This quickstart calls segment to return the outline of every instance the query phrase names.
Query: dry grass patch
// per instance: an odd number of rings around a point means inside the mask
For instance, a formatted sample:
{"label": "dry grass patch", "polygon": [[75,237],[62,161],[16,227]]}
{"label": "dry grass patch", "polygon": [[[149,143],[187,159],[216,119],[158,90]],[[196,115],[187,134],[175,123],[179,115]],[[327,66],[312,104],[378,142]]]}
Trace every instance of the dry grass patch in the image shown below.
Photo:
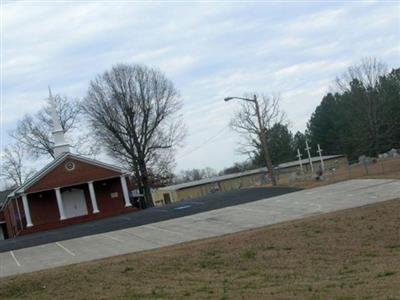
{"label": "dry grass patch", "polygon": [[323,215],[297,221],[284,223],[216,238],[193,242],[165,248],[122,256],[2,279],[0,283],[0,298],[5,299],[184,299],[377,299],[400,299],[400,200],[393,200],[382,203]]}

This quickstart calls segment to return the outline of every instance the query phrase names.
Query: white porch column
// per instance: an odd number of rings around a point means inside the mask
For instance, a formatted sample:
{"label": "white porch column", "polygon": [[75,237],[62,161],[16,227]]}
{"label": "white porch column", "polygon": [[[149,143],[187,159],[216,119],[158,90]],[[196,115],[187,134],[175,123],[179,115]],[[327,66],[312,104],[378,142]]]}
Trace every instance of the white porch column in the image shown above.
{"label": "white porch column", "polygon": [[27,227],[31,227],[33,226],[31,218],[30,210],[28,202],[27,195],[25,194],[22,195],[22,200],[25,214],[27,225]]}
{"label": "white porch column", "polygon": [[130,202],[129,198],[129,194],[127,185],[125,176],[123,175],[120,176],[122,189],[123,190],[123,194],[125,202],[125,207],[130,207],[133,205]]}
{"label": "white porch column", "polygon": [[89,181],[91,182],[88,182],[90,197],[93,209],[93,214],[98,213],[99,213],[99,211],[96,198],[93,182],[94,181]]}
{"label": "white porch column", "polygon": [[62,220],[66,219],[65,212],[64,214],[64,209],[61,195],[60,190],[60,188],[55,188],[55,190],[57,202],[58,207],[60,216],[60,220]]}

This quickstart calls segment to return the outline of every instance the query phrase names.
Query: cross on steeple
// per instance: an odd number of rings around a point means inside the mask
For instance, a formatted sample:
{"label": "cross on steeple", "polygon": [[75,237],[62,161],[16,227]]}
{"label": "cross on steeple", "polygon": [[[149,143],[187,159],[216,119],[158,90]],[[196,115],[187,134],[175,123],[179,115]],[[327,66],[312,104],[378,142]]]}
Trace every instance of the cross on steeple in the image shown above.
{"label": "cross on steeple", "polygon": [[54,154],[54,158],[56,158],[60,155],[65,152],[70,152],[69,148],[69,144],[65,141],[64,131],[61,125],[61,123],[56,110],[56,105],[55,100],[52,94],[51,89],[52,88],[48,87],[49,91],[49,101],[51,109],[51,115],[53,123],[53,128],[52,135],[54,144],[53,147]]}

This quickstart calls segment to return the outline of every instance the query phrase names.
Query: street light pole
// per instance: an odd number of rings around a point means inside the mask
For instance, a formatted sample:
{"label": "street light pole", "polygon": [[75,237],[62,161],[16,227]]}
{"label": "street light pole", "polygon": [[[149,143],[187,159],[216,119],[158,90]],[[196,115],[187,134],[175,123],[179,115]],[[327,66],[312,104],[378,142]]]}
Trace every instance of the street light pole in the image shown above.
{"label": "street light pole", "polygon": [[228,97],[223,100],[228,101],[233,99],[237,99],[252,102],[255,104],[257,120],[258,120],[259,131],[260,135],[260,139],[264,155],[264,157],[267,167],[270,178],[273,186],[276,186],[276,179],[275,179],[273,167],[268,148],[266,139],[266,135],[265,128],[262,124],[260,110],[258,102],[257,97],[258,96],[254,95],[253,99],[238,97]]}
{"label": "street light pole", "polygon": [[269,150],[267,145],[265,128],[262,124],[260,111],[259,106],[256,95],[254,95],[254,100],[258,122],[260,133],[260,139],[261,141],[264,154],[264,158],[266,162],[268,170],[269,175],[271,179],[273,186],[276,186],[276,180],[274,175],[273,166],[270,157]]}

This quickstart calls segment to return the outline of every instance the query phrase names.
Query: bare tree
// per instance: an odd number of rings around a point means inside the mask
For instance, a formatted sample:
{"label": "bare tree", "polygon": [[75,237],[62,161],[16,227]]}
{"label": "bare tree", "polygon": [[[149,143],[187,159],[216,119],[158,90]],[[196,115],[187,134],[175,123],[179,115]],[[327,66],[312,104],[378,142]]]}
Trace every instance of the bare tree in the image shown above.
{"label": "bare tree", "polygon": [[242,172],[253,169],[256,167],[254,164],[253,160],[246,160],[242,162],[237,162],[233,164],[233,166],[226,168],[219,172],[219,175],[223,175],[237,173]]}
{"label": "bare tree", "polygon": [[181,105],[178,92],[171,81],[166,78],[164,74],[157,70],[140,65],[120,64],[98,76],[91,82],[84,106],[85,111],[98,138],[112,156],[128,166],[135,176],[138,187],[144,194],[148,206],[154,206],[150,190],[150,175],[157,172],[155,165],[160,162],[165,162],[165,152],[171,152],[177,147],[184,137],[185,129],[179,112]]}
{"label": "bare tree", "polygon": [[210,178],[218,175],[218,174],[213,168],[209,167],[207,167],[200,169],[196,169],[182,170],[179,175],[178,174],[175,178],[175,183],[181,183],[194,181],[199,180],[206,178]]}
{"label": "bare tree", "polygon": [[[231,120],[230,125],[232,129],[241,134],[242,140],[238,149],[240,153],[249,155],[251,157],[262,148],[261,145],[261,141],[260,137],[262,133],[258,124],[256,109],[256,104],[253,102],[246,101],[241,103],[241,107],[234,115]],[[261,125],[268,137],[268,132],[276,123],[284,123],[286,116],[280,109],[279,104],[280,100],[279,96],[273,96],[271,97],[264,95],[257,96],[260,112]]]}
{"label": "bare tree", "polygon": [[356,80],[360,84],[366,89],[374,88],[378,85],[380,77],[386,74],[388,69],[387,65],[375,57],[368,57],[361,59],[360,63],[359,63],[349,67],[342,75],[336,78],[336,84],[338,88],[341,92],[349,92],[351,89],[351,84]]}
{"label": "bare tree", "polygon": [[12,144],[6,147],[3,151],[1,159],[2,162],[1,167],[1,175],[7,184],[10,184],[10,187],[16,187],[22,185],[24,181],[30,177],[35,171],[26,167],[25,162],[25,153],[24,149],[20,144],[16,143],[17,144]]}
{"label": "bare tree", "polygon": [[393,122],[388,122],[386,115],[388,108],[391,107],[388,103],[388,98],[385,90],[381,90],[379,86],[382,77],[386,74],[388,69],[387,65],[376,58],[372,57],[362,58],[360,63],[354,65],[348,68],[346,72],[336,79],[337,88],[345,95],[351,96],[351,101],[349,101],[349,108],[347,112],[352,114],[348,119],[358,120],[347,127],[352,129],[351,139],[359,139],[360,143],[359,147],[365,152],[373,155],[377,155],[383,144],[390,139],[397,127],[397,123]]}
{"label": "bare tree", "polygon": [[164,151],[157,151],[157,153],[154,153],[153,158],[149,162],[149,170],[150,174],[149,177],[151,180],[151,187],[160,187],[165,186],[172,183],[174,176],[172,170],[176,167],[174,152],[171,148],[169,152],[166,148]]}
{"label": "bare tree", "polygon": [[[54,157],[53,148],[53,143],[51,135],[53,129],[53,125],[50,108],[50,104],[49,104],[33,115],[28,114],[24,116],[24,118],[18,122],[16,130],[12,131],[10,134],[19,144],[24,146],[28,153],[32,155],[35,158],[42,156],[49,156]],[[56,95],[55,97],[56,108],[61,124],[61,125],[65,132],[69,132],[74,128],[80,112],[80,106],[77,100],[72,101],[67,98]]]}

